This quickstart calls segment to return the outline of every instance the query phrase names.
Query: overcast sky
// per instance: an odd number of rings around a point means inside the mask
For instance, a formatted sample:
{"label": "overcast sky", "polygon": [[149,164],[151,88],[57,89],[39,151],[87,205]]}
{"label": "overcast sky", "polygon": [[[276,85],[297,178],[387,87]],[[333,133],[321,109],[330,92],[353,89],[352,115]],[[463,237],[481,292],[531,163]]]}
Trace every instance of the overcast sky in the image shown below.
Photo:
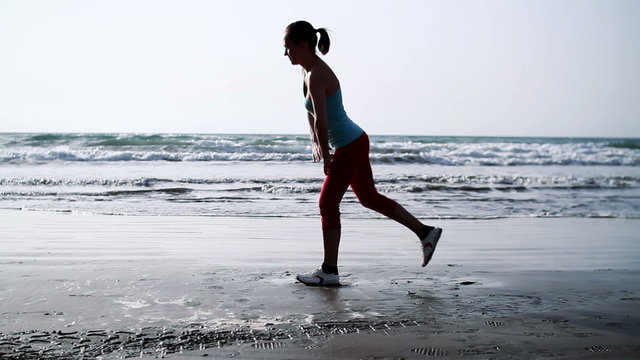
{"label": "overcast sky", "polygon": [[332,48],[325,59],[340,78],[347,114],[371,134],[640,137],[640,1],[539,0],[471,1],[301,1],[226,1],[154,0],[56,1],[0,0],[0,132],[97,132],[304,133],[308,131],[301,90],[301,70],[283,57],[283,28],[300,18],[331,31]]}

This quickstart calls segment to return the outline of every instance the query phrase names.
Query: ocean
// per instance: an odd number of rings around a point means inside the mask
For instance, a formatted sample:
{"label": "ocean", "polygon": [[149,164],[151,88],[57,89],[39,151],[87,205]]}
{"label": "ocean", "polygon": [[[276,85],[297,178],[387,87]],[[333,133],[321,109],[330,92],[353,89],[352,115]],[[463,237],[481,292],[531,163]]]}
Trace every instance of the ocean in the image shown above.
{"label": "ocean", "polygon": [[[275,217],[318,217],[317,200],[323,179],[322,166],[312,162],[308,136],[296,135],[120,134],[30,134],[0,133],[0,208],[43,211],[87,213],[113,215]],[[378,190],[396,200],[421,219],[486,219],[520,217],[583,217],[640,218],[640,139],[416,136],[371,136],[371,161]],[[345,218],[383,217],[359,205],[353,193],[348,191],[340,209]]]}

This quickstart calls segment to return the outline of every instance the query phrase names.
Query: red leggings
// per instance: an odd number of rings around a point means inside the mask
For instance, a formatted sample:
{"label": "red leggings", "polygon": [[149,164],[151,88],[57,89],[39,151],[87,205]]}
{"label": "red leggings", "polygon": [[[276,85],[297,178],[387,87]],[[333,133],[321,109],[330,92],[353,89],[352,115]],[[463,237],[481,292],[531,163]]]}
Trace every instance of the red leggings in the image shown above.
{"label": "red leggings", "polygon": [[339,206],[343,196],[350,185],[361,204],[390,218],[397,207],[398,203],[377,192],[374,183],[369,157],[369,139],[365,132],[360,137],[351,143],[336,150],[329,168],[329,173],[326,177],[321,191],[319,203],[323,230],[341,229]]}

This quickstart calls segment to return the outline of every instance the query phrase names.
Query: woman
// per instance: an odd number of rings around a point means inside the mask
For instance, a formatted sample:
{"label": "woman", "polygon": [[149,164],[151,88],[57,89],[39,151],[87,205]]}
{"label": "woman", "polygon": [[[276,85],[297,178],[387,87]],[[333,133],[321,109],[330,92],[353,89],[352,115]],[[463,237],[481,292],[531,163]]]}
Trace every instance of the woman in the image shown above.
{"label": "woman", "polygon": [[[324,249],[324,260],[321,267],[309,273],[297,275],[297,280],[308,285],[332,285],[339,284],[339,276],[337,264],[341,229],[339,204],[349,185],[363,206],[374,210],[402,224],[414,232],[421,241],[423,252],[422,267],[426,266],[432,257],[443,229],[424,225],[396,202],[378,193],[375,188],[369,158],[369,140],[367,134],[346,115],[342,103],[341,87],[338,79],[331,69],[315,52],[316,44],[323,55],[329,51],[330,42],[326,29],[316,29],[307,21],[297,21],[287,27],[284,38],[285,54],[293,65],[300,65],[304,70],[304,82],[303,91],[310,129],[313,159],[317,162],[323,161],[326,177],[320,195],[319,203],[322,222]],[[335,149],[334,155],[330,151],[330,147]],[[317,32],[321,36],[318,43]]]}

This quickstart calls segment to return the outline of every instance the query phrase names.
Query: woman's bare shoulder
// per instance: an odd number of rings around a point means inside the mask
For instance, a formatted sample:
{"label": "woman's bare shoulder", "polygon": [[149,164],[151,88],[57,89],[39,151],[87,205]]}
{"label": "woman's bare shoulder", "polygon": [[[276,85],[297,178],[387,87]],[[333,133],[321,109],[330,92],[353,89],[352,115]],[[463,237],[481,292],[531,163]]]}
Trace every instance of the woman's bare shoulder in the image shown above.
{"label": "woman's bare shoulder", "polygon": [[309,86],[319,87],[324,89],[329,94],[335,93],[340,86],[339,81],[337,77],[332,70],[326,63],[322,62],[322,65],[315,68],[308,74],[308,80]]}

